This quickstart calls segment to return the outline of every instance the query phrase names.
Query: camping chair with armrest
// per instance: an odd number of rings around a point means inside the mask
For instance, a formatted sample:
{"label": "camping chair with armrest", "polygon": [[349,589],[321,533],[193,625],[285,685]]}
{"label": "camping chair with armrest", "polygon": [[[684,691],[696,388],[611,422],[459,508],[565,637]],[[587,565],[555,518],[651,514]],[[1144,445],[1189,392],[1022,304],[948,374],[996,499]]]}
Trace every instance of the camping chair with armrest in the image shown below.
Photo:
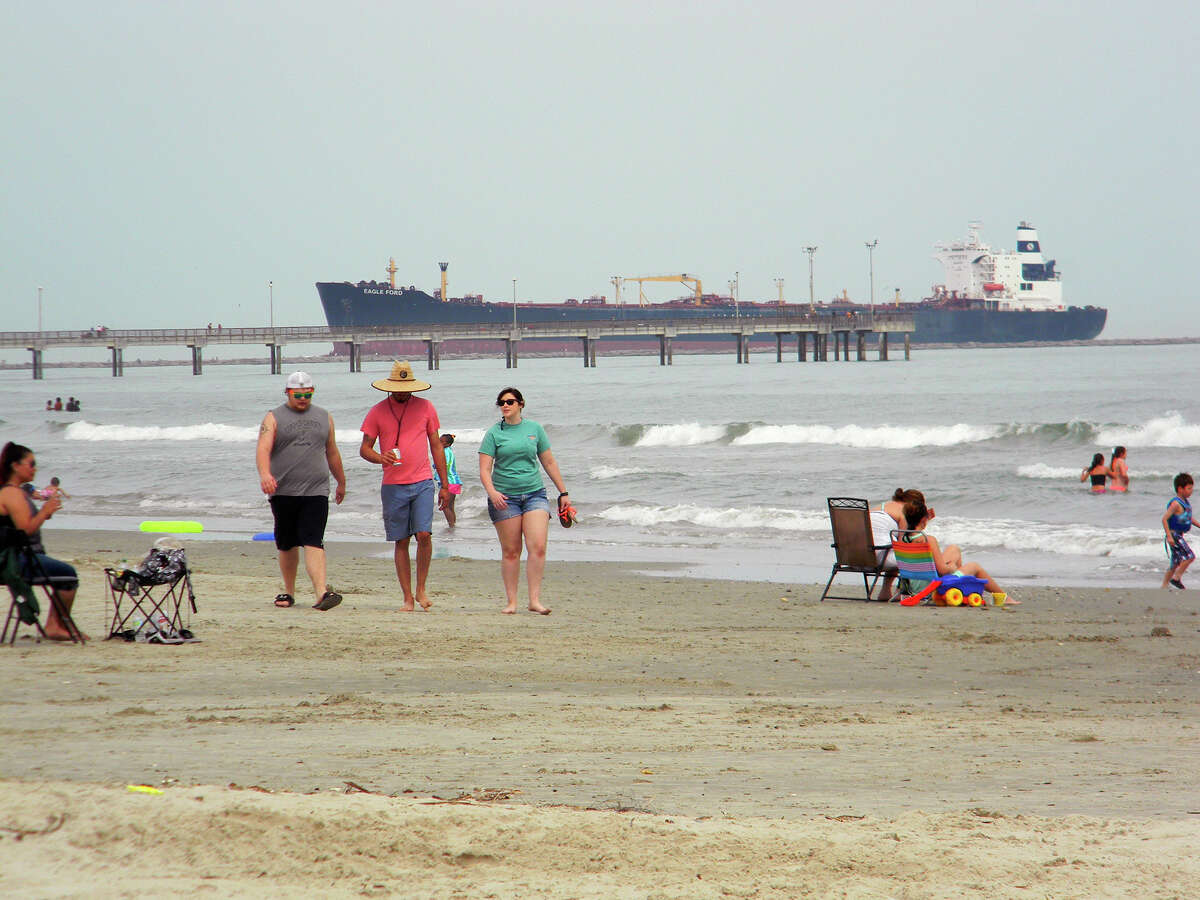
{"label": "camping chair with armrest", "polygon": [[[928,604],[957,606],[965,602],[971,606],[984,606],[983,596],[986,580],[966,575],[939,575],[930,545],[923,532],[907,530],[892,530],[891,535],[893,553],[898,567],[901,587],[900,605],[915,606],[924,602]],[[915,589],[918,584],[925,584],[919,589]]]}
{"label": "camping chair with armrest", "polygon": [[0,581],[10,589],[11,601],[3,630],[0,634],[0,642],[14,644],[21,624],[32,625],[38,633],[38,640],[44,640],[48,637],[39,618],[40,610],[33,587],[40,587],[66,630],[72,642],[82,644],[86,639],[76,624],[70,612],[59,599],[52,582],[34,551],[30,538],[23,530],[4,526],[0,531]]}
{"label": "camping chair with armrest", "polygon": [[[831,574],[820,599],[871,600],[873,591],[879,579],[885,572],[884,561],[891,545],[875,545],[868,500],[855,498],[828,498],[827,502],[836,557]],[[852,596],[832,595],[830,591],[833,580],[838,574],[845,572],[859,574],[863,577],[865,596]]]}

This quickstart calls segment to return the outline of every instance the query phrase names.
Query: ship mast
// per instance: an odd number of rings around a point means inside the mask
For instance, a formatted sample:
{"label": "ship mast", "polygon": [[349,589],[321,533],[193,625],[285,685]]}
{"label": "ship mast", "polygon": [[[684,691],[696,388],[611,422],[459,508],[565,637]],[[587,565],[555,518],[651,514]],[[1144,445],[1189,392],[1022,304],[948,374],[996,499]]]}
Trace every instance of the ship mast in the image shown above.
{"label": "ship mast", "polygon": [[442,302],[446,302],[448,298],[447,291],[447,274],[446,274],[449,263],[448,262],[439,262],[439,266],[441,271],[441,291],[440,298]]}
{"label": "ship mast", "polygon": [[393,257],[389,257],[389,264],[386,270],[389,275],[389,284],[392,289],[396,288],[395,279],[395,275],[398,270]]}

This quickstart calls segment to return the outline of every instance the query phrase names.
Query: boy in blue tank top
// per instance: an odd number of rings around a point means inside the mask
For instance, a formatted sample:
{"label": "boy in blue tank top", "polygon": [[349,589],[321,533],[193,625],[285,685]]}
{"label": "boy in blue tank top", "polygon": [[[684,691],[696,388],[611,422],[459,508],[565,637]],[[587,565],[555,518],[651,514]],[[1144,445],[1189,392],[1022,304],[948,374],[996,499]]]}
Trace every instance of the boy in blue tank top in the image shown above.
{"label": "boy in blue tank top", "polygon": [[1169,586],[1181,590],[1186,589],[1181,578],[1196,556],[1182,536],[1190,530],[1192,513],[1190,499],[1194,489],[1193,478],[1187,473],[1181,473],[1173,479],[1176,496],[1169,501],[1162,519],[1165,536],[1165,545],[1169,558],[1168,568],[1161,587],[1166,590]]}

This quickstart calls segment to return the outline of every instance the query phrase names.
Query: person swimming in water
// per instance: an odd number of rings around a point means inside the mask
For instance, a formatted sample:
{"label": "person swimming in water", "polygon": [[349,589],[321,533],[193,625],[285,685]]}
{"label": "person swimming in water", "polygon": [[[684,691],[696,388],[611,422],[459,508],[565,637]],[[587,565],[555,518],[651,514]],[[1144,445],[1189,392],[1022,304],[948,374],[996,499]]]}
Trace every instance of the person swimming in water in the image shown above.
{"label": "person swimming in water", "polygon": [[1080,478],[1080,482],[1091,480],[1091,492],[1095,494],[1104,493],[1106,489],[1105,484],[1106,478],[1111,477],[1112,472],[1104,463],[1104,454],[1096,453],[1093,457],[1091,464],[1083,469]]}
{"label": "person swimming in water", "polygon": [[1130,482],[1126,458],[1126,448],[1122,446],[1115,446],[1110,462],[1111,483],[1108,490],[1116,492],[1128,492]]}

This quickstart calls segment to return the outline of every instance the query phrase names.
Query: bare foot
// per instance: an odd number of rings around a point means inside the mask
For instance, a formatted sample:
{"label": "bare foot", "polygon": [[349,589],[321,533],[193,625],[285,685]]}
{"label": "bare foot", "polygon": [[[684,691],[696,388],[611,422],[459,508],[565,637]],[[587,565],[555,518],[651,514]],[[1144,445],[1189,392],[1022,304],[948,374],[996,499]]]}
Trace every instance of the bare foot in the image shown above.
{"label": "bare foot", "polygon": [[[45,635],[48,640],[59,641],[72,641],[72,635],[64,629],[48,628],[45,629]],[[89,636],[79,631],[79,637],[84,641],[90,640]]]}
{"label": "bare foot", "polygon": [[542,606],[540,603],[536,605],[531,605],[528,607],[529,611],[542,615],[549,615],[553,611],[549,608]]}
{"label": "bare foot", "polygon": [[515,605],[511,606],[507,606],[501,610],[502,614],[509,615],[513,615],[516,613],[516,609]]}
{"label": "bare foot", "polygon": [[416,596],[417,601],[423,610],[428,611],[433,604],[428,598],[424,591],[419,591]]}
{"label": "bare foot", "polygon": [[411,612],[415,611],[415,606],[413,600],[408,599],[401,606],[399,611],[404,612]]}

